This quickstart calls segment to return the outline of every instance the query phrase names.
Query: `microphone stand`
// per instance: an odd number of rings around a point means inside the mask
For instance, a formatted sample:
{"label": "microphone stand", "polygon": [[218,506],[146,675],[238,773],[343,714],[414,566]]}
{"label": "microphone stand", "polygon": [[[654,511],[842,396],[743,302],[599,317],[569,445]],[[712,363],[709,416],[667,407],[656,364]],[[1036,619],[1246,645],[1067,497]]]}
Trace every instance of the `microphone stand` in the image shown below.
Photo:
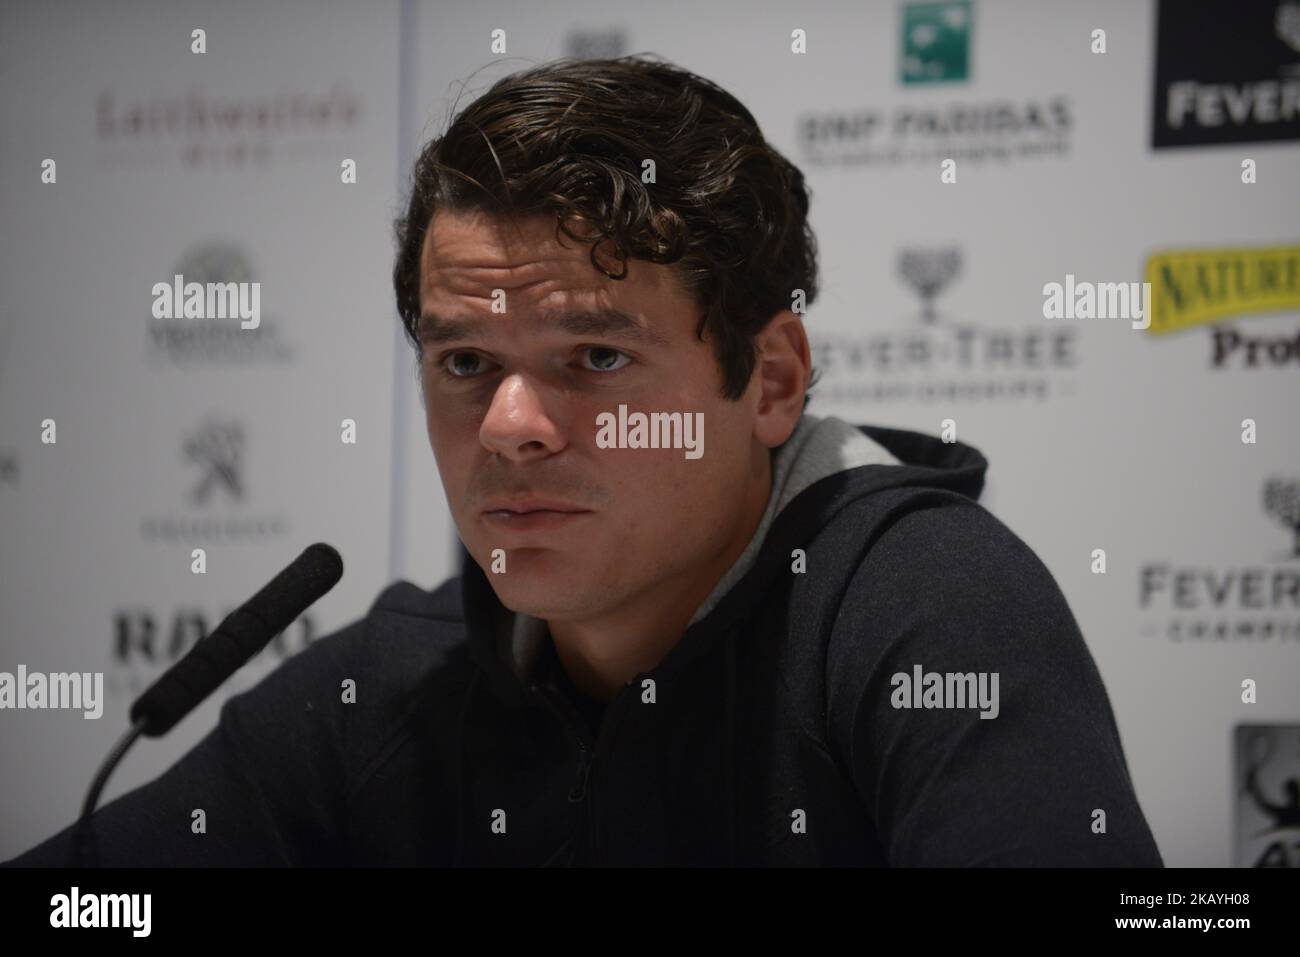
{"label": "microphone stand", "polygon": [[140,717],[120,740],[104,761],[92,782],[73,836],[69,867],[98,867],[98,850],[94,840],[92,818],[101,793],[109,776],[134,741],[144,732],[147,722],[146,717]]}

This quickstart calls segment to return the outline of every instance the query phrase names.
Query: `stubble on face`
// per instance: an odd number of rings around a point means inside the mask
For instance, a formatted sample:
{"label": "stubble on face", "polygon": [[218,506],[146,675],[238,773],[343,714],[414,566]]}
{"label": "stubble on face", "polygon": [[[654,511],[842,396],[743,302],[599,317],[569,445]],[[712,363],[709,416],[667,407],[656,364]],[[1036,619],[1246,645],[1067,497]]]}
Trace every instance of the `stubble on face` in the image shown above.
{"label": "stubble on face", "polygon": [[[521,221],[521,232],[483,215],[439,214],[429,226],[422,263],[422,311],[428,316],[461,321],[474,331],[454,340],[425,340],[421,372],[429,437],[459,535],[507,608],[550,619],[588,620],[614,616],[631,604],[689,598],[736,547],[737,536],[754,515],[758,468],[751,426],[753,391],[738,403],[721,398],[721,374],[710,345],[694,336],[700,313],[668,267],[632,260],[625,280],[612,280],[592,268],[587,244],[556,242],[554,220]],[[689,461],[680,449],[600,449],[595,442],[597,416],[624,404],[629,411],[703,413],[707,454]],[[587,513],[531,529],[483,513],[490,501],[527,495],[558,499]],[[543,322],[542,316],[586,314],[617,309],[655,337],[572,333]],[[615,352],[633,360],[615,371],[593,371],[593,355],[606,360]],[[450,363],[481,374],[458,379],[444,374]]]}

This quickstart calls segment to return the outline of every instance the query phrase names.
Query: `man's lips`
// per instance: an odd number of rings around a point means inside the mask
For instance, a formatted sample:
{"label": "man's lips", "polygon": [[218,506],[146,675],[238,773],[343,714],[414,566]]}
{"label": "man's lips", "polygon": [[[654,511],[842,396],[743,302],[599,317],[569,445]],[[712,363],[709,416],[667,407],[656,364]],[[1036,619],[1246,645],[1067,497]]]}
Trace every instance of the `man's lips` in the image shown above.
{"label": "man's lips", "polygon": [[508,500],[504,499],[491,500],[480,510],[484,514],[506,513],[513,514],[526,514],[538,512],[575,514],[589,511],[576,505],[556,499],[532,497],[528,498]]}
{"label": "man's lips", "polygon": [[589,510],[579,509],[569,503],[539,500],[517,500],[512,502],[490,503],[481,513],[481,520],[498,534],[556,533],[580,522],[582,518],[593,513]]}

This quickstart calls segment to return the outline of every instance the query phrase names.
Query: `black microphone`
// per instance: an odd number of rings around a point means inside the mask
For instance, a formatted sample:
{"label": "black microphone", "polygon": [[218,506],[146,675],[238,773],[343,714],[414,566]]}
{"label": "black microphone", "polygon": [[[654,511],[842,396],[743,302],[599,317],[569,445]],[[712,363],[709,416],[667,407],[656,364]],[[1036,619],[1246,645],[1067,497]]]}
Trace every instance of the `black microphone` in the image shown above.
{"label": "black microphone", "polygon": [[316,543],[310,546],[251,599],[228,616],[136,700],[129,711],[132,724],[144,720],[143,734],[154,738],[164,734],[339,581],[343,572],[340,554],[328,544]]}
{"label": "black microphone", "polygon": [[133,726],[112,751],[93,782],[85,802],[73,844],[73,867],[94,854],[89,823],[108,776],[138,735],[157,737],[166,733],[340,580],[344,568],[338,551],[325,543],[314,543],[247,602],[226,617],[212,633],[202,639],[132,704],[129,714]]}

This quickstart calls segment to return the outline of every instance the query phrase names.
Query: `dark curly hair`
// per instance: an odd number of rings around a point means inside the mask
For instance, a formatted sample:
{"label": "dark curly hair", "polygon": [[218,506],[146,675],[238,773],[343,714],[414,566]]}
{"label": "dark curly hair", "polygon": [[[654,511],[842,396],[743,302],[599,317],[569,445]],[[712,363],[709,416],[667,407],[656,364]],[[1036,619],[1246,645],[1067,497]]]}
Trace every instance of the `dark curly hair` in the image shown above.
{"label": "dark curly hair", "polygon": [[[557,233],[590,245],[591,265],[613,280],[626,277],[628,257],[670,266],[703,314],[696,338],[708,330],[723,376],[722,396],[733,401],[743,396],[756,362],[753,338],[776,313],[791,307],[794,290],[801,289],[809,306],[818,294],[816,242],[808,222],[809,194],[802,172],[765,140],[752,114],[734,97],[709,80],[642,53],[615,59],[560,59],[502,78],[456,116],[445,133],[425,145],[414,167],[408,209],[394,224],[399,248],[393,276],[399,314],[417,355],[421,248],[436,210],[485,211],[502,217],[555,216]],[[616,275],[597,256],[597,247],[611,248],[623,269]],[[656,183],[642,183],[643,161],[654,160]],[[571,218],[585,223],[585,236],[570,230]]]}

